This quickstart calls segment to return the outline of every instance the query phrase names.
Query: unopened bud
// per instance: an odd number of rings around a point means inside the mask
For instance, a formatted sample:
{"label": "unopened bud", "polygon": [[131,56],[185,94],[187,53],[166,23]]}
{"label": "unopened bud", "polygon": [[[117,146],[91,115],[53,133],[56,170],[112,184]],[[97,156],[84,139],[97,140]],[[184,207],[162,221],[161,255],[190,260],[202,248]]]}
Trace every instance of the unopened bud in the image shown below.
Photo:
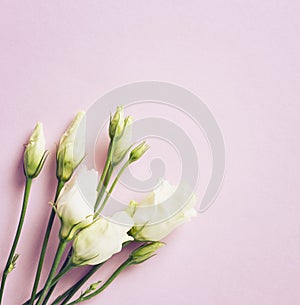
{"label": "unopened bud", "polygon": [[80,163],[84,157],[85,153],[85,113],[81,110],[76,116],[66,131],[61,138],[57,153],[57,177],[62,181],[68,181],[76,168]]}
{"label": "unopened bud", "polygon": [[123,106],[118,106],[116,111],[114,115],[110,119],[109,134],[111,139],[113,139],[114,137],[118,137],[117,138],[121,136],[123,132],[125,124],[124,119],[124,110]]}
{"label": "unopened bud", "polygon": [[143,245],[132,252],[129,258],[132,264],[138,264],[143,262],[149,259],[153,256],[154,256],[156,251],[165,244],[161,242],[153,242]]}
{"label": "unopened bud", "polygon": [[131,116],[127,116],[124,121],[124,130],[122,134],[119,138],[116,138],[113,149],[113,153],[112,160],[114,166],[118,165],[124,158],[130,149],[131,145],[132,137],[132,125],[133,119]]}
{"label": "unopened bud", "polygon": [[47,152],[45,150],[45,140],[42,123],[37,123],[35,128],[30,138],[25,150],[24,157],[24,167],[25,173],[28,178],[33,178],[37,177],[41,170],[45,162],[47,156]]}
{"label": "unopened bud", "polygon": [[129,163],[135,162],[136,161],[141,158],[144,154],[150,147],[144,140],[143,142],[134,148],[131,152],[129,158]]}

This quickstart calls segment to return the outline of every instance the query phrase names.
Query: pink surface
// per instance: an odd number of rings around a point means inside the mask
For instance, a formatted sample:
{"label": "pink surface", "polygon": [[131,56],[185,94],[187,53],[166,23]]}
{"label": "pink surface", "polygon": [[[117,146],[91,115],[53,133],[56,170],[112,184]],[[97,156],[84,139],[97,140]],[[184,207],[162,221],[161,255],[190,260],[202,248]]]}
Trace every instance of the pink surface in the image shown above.
{"label": "pink surface", "polygon": [[[128,270],[101,296],[87,304],[130,305],[134,304],[211,305],[253,304],[274,305],[283,304],[296,305],[300,303],[299,283],[300,279],[299,135],[299,1],[187,1],[116,1],[112,3],[101,1],[10,1],[0,3],[0,66],[1,136],[2,144],[0,164],[1,208],[0,262],[2,271],[9,250],[19,214],[24,181],[20,162],[23,146],[37,119],[44,123],[48,146],[52,154],[41,175],[34,183],[24,230],[18,250],[21,254],[17,268],[8,278],[4,305],[19,305],[29,295],[44,228],[50,209],[46,202],[52,199],[55,190],[54,159],[55,145],[67,123],[78,109],[86,109],[99,97],[113,88],[133,81],[146,80],[166,81],[183,86],[197,94],[209,107],[220,125],[226,142],[227,170],[222,190],[213,206],[192,222],[182,227],[167,239],[168,244],[157,257],[141,266]],[[47,259],[48,268],[57,241],[54,233]],[[79,276],[73,273],[67,283]],[[99,281],[100,275],[93,278]]]}

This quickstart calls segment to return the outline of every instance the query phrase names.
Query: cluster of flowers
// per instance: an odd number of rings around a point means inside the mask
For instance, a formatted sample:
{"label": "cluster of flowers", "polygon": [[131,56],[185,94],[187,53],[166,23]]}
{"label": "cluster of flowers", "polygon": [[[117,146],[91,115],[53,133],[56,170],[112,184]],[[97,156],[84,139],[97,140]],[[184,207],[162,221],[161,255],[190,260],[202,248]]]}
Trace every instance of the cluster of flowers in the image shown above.
{"label": "cluster of flowers", "polygon": [[[178,226],[197,214],[194,208],[196,200],[193,194],[187,202],[178,212],[172,215],[161,203],[168,199],[177,189],[166,181],[161,181],[158,187],[141,202],[132,201],[123,211],[119,211],[110,217],[104,217],[101,213],[108,202],[111,194],[122,174],[128,166],[140,159],[149,148],[147,144],[143,142],[134,147],[131,143],[130,130],[133,120],[131,116],[125,118],[123,107],[118,107],[114,115],[110,117],[109,132],[110,141],[105,165],[101,177],[95,169],[88,169],[82,164],[85,154],[85,136],[79,135],[79,130],[85,126],[85,112],[79,112],[62,137],[58,146],[56,157],[57,163],[56,173],[58,182],[55,200],[51,202],[52,208],[43,242],[31,296],[25,304],[47,305],[57,283],[67,272],[76,267],[87,265],[93,266],[82,279],[56,298],[51,304],[75,304],[88,300],[102,292],[116,277],[119,273],[130,265],[142,263],[154,255],[157,249],[163,245],[162,239],[170,233]],[[26,179],[23,206],[17,231],[2,277],[0,295],[0,305],[2,299],[7,276],[15,267],[18,256],[16,250],[23,224],[32,180],[38,176],[46,160],[48,154],[45,148],[45,141],[42,124],[38,122],[24,151],[24,171]],[[93,274],[110,258],[132,242],[138,243],[138,247],[132,251],[127,260],[122,263],[112,274],[107,281],[100,286],[100,282],[90,285],[76,300],[70,301],[76,293]],[[53,221],[56,215],[59,217],[61,225],[59,236],[59,244],[47,279],[42,290],[37,291]],[[63,264],[61,260],[69,242],[71,247]],[[120,168],[114,180],[110,182],[113,172]],[[158,215],[163,221],[156,223],[151,222]]]}

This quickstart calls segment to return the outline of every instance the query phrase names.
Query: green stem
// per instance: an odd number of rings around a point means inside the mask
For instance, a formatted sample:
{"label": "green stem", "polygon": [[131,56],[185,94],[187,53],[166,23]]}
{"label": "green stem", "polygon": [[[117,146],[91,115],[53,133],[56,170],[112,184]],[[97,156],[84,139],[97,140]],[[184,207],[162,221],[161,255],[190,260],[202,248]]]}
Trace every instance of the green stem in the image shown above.
{"label": "green stem", "polygon": [[51,283],[54,277],[55,273],[56,272],[62,256],[67,245],[68,241],[62,240],[60,240],[54,260],[50,271],[46,282],[44,286],[43,291],[36,305],[41,305],[48,291],[51,286]]}
{"label": "green stem", "polygon": [[[70,264],[70,251],[69,254],[59,272],[53,279],[51,283],[51,288],[49,291],[55,286],[62,277],[74,267],[74,265]],[[42,294],[43,290],[42,288],[35,296],[34,299],[37,299]],[[27,300],[23,305],[29,305],[30,301],[31,300]]]}
{"label": "green stem", "polygon": [[[44,260],[49,239],[53,224],[55,216],[55,210],[52,208],[49,218],[47,227],[44,238],[40,255],[37,269],[34,283],[31,295],[30,303],[28,304],[33,305],[39,282],[42,270]],[[66,183],[60,180],[59,179],[58,183],[55,196],[54,203],[56,203],[58,197],[63,186]]]}
{"label": "green stem", "polygon": [[71,259],[72,252],[72,248],[71,248],[57,276],[55,277],[54,278],[51,283],[51,287],[48,292],[44,300],[43,305],[46,305],[49,299],[54,291],[57,284],[61,277],[62,277],[68,272],[75,267],[74,263],[73,265]]}
{"label": "green stem", "polygon": [[[57,284],[61,277],[63,276],[73,268],[76,266],[71,263],[69,265],[68,262],[64,269],[62,266],[62,271],[63,272],[59,273],[59,278],[58,276],[54,277],[54,278],[51,283],[51,286],[42,304],[42,305],[46,305],[49,299],[54,291]],[[68,261],[69,263],[69,258]]]}
{"label": "green stem", "polygon": [[107,173],[112,160],[113,150],[113,142],[111,139],[108,149],[106,161],[101,175],[97,188],[98,193],[99,192],[103,186],[103,183],[105,179]]}
{"label": "green stem", "polygon": [[11,266],[13,259],[15,255],[16,248],[19,240],[24,221],[27,208],[29,195],[31,187],[32,182],[31,178],[26,177],[25,191],[24,192],[23,202],[21,214],[19,220],[19,222],[11,250],[2,276],[0,292],[0,305],[2,302],[2,300],[6,281],[8,274],[11,270]]}
{"label": "green stem", "polygon": [[117,175],[110,188],[103,202],[98,210],[94,215],[94,218],[96,218],[101,212],[104,208],[113,190],[121,176],[125,170],[130,164],[130,163],[128,160],[122,167]]}
{"label": "green stem", "polygon": [[110,167],[111,167],[112,160],[114,149],[115,138],[113,138],[110,142],[108,149],[108,153],[106,161],[101,177],[98,185],[97,190],[99,193],[94,207],[94,211],[96,211],[100,203],[102,197],[105,190],[106,185],[104,183]]}
{"label": "green stem", "polygon": [[[86,282],[95,272],[103,266],[106,261],[92,267],[87,273],[87,274],[82,277],[79,282],[78,282],[71,287],[56,299],[55,300],[51,305],[57,305],[64,299],[63,303],[60,304],[62,305],[67,304],[67,303],[75,294]],[[122,248],[123,249],[127,246],[132,243],[132,241],[128,241],[128,242],[123,243]]]}
{"label": "green stem", "polygon": [[[94,297],[99,294],[106,289],[121,272],[129,266],[130,266],[132,262],[130,258],[129,258],[118,267],[115,271],[101,287],[94,292],[86,296],[82,296],[70,303],[67,303],[67,304],[68,305],[72,305],[77,304],[84,301],[88,300]],[[66,303],[63,302],[61,305],[62,305],[66,304]]]}
{"label": "green stem", "polygon": [[102,263],[92,267],[87,273],[87,274],[80,279],[75,285],[71,287],[67,290],[61,295],[55,299],[53,303],[50,305],[58,305],[63,299],[64,301],[60,305],[67,304],[67,303],[75,294],[87,281],[95,272],[101,268],[104,263]]}
{"label": "green stem", "polygon": [[109,182],[113,171],[113,167],[111,163],[110,165],[107,174],[103,183],[103,185],[99,192],[97,196],[96,202],[94,208],[94,210],[95,212],[98,207],[104,194],[106,191],[107,186]]}

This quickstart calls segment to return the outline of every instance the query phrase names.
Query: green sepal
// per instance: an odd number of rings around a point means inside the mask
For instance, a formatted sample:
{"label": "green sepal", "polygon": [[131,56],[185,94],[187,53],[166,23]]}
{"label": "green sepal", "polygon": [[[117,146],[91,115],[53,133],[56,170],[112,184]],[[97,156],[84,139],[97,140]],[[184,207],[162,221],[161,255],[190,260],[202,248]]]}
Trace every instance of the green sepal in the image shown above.
{"label": "green sepal", "polygon": [[29,175],[27,172],[25,168],[24,166],[24,172],[26,177],[32,179],[36,178],[40,173],[49,154],[50,153],[46,150],[43,155],[39,163],[35,172],[33,173],[35,174]]}

